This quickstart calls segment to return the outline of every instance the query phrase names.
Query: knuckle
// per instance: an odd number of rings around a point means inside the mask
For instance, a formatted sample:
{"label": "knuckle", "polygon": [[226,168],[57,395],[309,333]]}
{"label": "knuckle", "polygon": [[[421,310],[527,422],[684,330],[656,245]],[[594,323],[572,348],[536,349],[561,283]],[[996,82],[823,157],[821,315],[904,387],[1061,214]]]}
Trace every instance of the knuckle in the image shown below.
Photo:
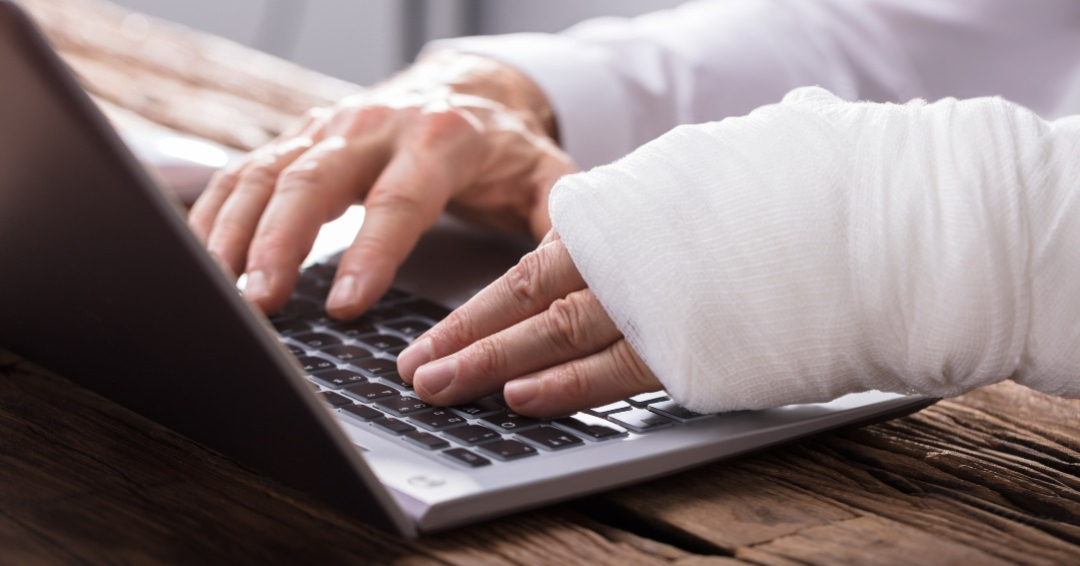
{"label": "knuckle", "polygon": [[452,142],[477,131],[471,116],[466,110],[445,105],[440,105],[435,108],[425,108],[418,118],[412,141],[421,147],[427,147],[440,146]]}
{"label": "knuckle", "polygon": [[398,109],[382,104],[372,104],[368,103],[349,106],[341,109],[334,120],[340,120],[340,124],[349,135],[356,135],[366,131],[377,130],[386,125],[394,116]]}
{"label": "knuckle", "polygon": [[387,274],[396,271],[397,263],[388,245],[389,237],[378,233],[370,233],[356,240],[344,254],[341,261],[339,271],[347,266],[349,271]]}
{"label": "knuckle", "polygon": [[424,209],[425,200],[422,194],[415,192],[396,190],[384,190],[371,193],[365,201],[365,206],[369,209],[380,209],[398,213],[403,215],[412,216]]}
{"label": "knuckle", "polygon": [[504,280],[507,290],[517,303],[523,306],[525,310],[535,311],[543,308],[540,285],[542,265],[542,261],[536,250],[527,254],[505,275]]}
{"label": "knuckle", "polygon": [[285,168],[281,173],[277,188],[278,193],[287,193],[299,190],[308,191],[319,186],[325,179],[322,169],[313,163],[306,163],[302,165],[291,165]]}
{"label": "knuckle", "polygon": [[249,188],[256,187],[262,187],[271,188],[277,177],[277,172],[272,163],[265,159],[260,159],[250,164],[243,169],[237,181],[238,184],[242,184]]}
{"label": "knuckle", "polygon": [[211,177],[208,186],[212,188],[225,187],[230,187],[235,185],[238,181],[240,174],[239,169],[229,168],[222,168],[214,172]]}
{"label": "knuckle", "polygon": [[474,343],[467,356],[468,362],[475,372],[483,376],[498,376],[502,369],[506,367],[505,362],[504,350],[496,337],[491,337]]}
{"label": "knuckle", "polygon": [[622,339],[612,349],[612,356],[614,360],[615,370],[612,375],[613,379],[617,380],[625,387],[624,391],[636,391],[654,385],[655,379],[651,371],[626,341]]}
{"label": "knuckle", "polygon": [[467,342],[470,336],[474,336],[472,318],[459,309],[452,312],[438,324],[434,328],[431,332],[431,336],[433,343],[455,346]]}
{"label": "knuckle", "polygon": [[581,364],[571,363],[563,366],[556,372],[553,378],[555,389],[561,392],[564,397],[568,399],[581,400],[591,400],[594,392],[594,387],[592,382],[583,370]]}
{"label": "knuckle", "polygon": [[558,299],[552,303],[547,312],[547,319],[551,339],[554,347],[563,350],[574,350],[585,338],[585,329],[588,324],[580,304],[577,299],[572,297]]}
{"label": "knuckle", "polygon": [[254,265],[270,264],[280,258],[291,256],[293,244],[285,233],[276,229],[270,228],[258,234],[252,243],[249,255],[249,264]]}
{"label": "knuckle", "polygon": [[[219,242],[225,241],[231,243],[236,239],[242,236],[248,227],[247,223],[242,220],[235,215],[229,214],[222,214],[216,219],[212,234],[212,240]],[[247,235],[250,237],[250,231]]]}

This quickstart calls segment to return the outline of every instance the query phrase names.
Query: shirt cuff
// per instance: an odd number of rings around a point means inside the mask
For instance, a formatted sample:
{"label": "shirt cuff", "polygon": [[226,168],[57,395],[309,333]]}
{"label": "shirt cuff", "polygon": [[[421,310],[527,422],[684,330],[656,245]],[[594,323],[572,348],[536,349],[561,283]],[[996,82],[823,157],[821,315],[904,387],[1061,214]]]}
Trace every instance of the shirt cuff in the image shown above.
{"label": "shirt cuff", "polygon": [[476,36],[433,41],[424,48],[426,53],[446,49],[490,57],[515,67],[534,81],[547,97],[556,117],[562,146],[583,170],[613,161],[634,150],[629,103],[618,76],[607,64],[608,55],[604,49],[570,37],[535,33],[519,33],[496,36]]}

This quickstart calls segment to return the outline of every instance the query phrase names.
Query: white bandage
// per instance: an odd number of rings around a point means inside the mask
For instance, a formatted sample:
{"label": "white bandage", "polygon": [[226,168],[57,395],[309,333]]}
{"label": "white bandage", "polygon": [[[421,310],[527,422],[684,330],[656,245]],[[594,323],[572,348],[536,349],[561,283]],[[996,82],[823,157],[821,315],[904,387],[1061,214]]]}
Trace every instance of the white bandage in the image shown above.
{"label": "white bandage", "polygon": [[795,90],[779,104],[763,107],[744,117],[676,129],[613,164],[562,179],[549,200],[552,220],[583,276],[626,337],[677,402],[697,411],[752,409],[828,400],[850,392],[875,389],[949,396],[1008,378],[1056,395],[1080,395],[1080,117],[1048,123],[1022,108],[996,98],[897,105],[844,102],[818,87]]}

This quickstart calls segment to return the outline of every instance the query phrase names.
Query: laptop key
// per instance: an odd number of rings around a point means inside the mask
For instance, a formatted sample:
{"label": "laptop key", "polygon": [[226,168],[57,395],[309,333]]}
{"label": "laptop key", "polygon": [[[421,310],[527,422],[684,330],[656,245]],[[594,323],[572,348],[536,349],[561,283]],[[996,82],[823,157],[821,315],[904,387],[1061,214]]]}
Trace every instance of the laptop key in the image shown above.
{"label": "laptop key", "polygon": [[621,412],[608,415],[607,419],[632,431],[639,433],[648,432],[671,426],[674,423],[669,419],[651,412],[645,409],[635,408],[629,411]]}
{"label": "laptop key", "polygon": [[300,365],[306,372],[311,373],[337,369],[337,365],[333,362],[322,358],[311,356],[302,356],[297,358]]}
{"label": "laptop key", "polygon": [[449,407],[449,409],[463,416],[470,418],[478,418],[497,414],[503,412],[503,406],[492,400],[484,398],[472,403]]}
{"label": "laptop key", "polygon": [[502,438],[499,433],[489,428],[478,425],[467,425],[462,427],[454,428],[445,431],[445,435],[455,441],[470,446]]}
{"label": "laptop key", "polygon": [[535,455],[538,453],[536,448],[526,444],[513,440],[500,440],[479,446],[477,449],[483,453],[490,455],[501,460],[512,460]]}
{"label": "laptop key", "polygon": [[402,379],[396,371],[388,374],[381,375],[380,378],[385,380],[398,386],[405,389],[412,390],[413,386]]}
{"label": "laptop key", "polygon": [[382,322],[405,317],[407,315],[396,308],[382,307],[381,307],[368,310],[363,317],[372,322]]}
{"label": "laptop key", "polygon": [[291,339],[299,342],[312,349],[321,349],[341,344],[342,342],[340,338],[326,333],[310,332],[308,333],[298,334],[290,337]]}
{"label": "laptop key", "polygon": [[351,400],[337,393],[328,391],[321,394],[325,402],[334,407],[339,407],[352,404]]}
{"label": "laptop key", "polygon": [[669,400],[648,406],[648,410],[674,420],[681,423],[685,423],[715,417],[715,414],[703,414],[692,411],[681,406],[674,402]]}
{"label": "laptop key", "polygon": [[330,347],[323,350],[323,353],[334,357],[341,361],[350,362],[353,360],[363,359],[374,356],[372,352],[364,348],[348,345]]}
{"label": "laptop key", "polygon": [[386,385],[374,383],[365,383],[363,384],[346,387],[342,392],[346,395],[354,398],[366,403],[386,398],[400,395],[400,392]]}
{"label": "laptop key", "polygon": [[630,404],[624,401],[618,401],[604,406],[594,408],[585,412],[602,417],[614,413],[628,410],[632,408]]}
{"label": "laptop key", "polygon": [[408,345],[407,341],[395,336],[376,334],[359,337],[357,340],[379,351],[386,352],[390,352],[399,351]]}
{"label": "laptop key", "polygon": [[305,321],[298,319],[282,319],[284,320],[273,321],[272,323],[274,327],[279,334],[286,335],[298,333],[307,332],[311,330],[310,325]]}
{"label": "laptop key", "polygon": [[396,435],[401,435],[416,431],[416,428],[403,421],[393,418],[385,418],[387,419],[375,420],[370,423],[375,427],[385,432]]}
{"label": "laptop key", "polygon": [[410,422],[428,430],[437,431],[466,424],[466,419],[446,409],[439,408],[432,411],[410,416]]}
{"label": "laptop key", "polygon": [[303,356],[306,352],[305,350],[299,347],[291,345],[285,345],[290,354],[296,357]]}
{"label": "laptop key", "polygon": [[449,446],[449,442],[435,435],[425,432],[418,431],[404,435],[405,439],[424,448],[431,450],[441,449]]}
{"label": "laptop key", "polygon": [[340,407],[343,413],[350,417],[364,422],[368,422],[383,418],[385,415],[379,411],[370,407],[363,405],[352,404],[350,405]]}
{"label": "laptop key", "polygon": [[645,393],[633,396],[626,400],[631,404],[636,407],[644,407],[650,404],[668,400],[667,392],[661,391],[657,391],[655,392]]}
{"label": "laptop key", "polygon": [[515,431],[522,430],[539,426],[541,422],[535,419],[519,415],[509,412],[483,417],[482,421],[490,424],[498,429],[509,431]]}
{"label": "laptop key", "polygon": [[364,335],[378,332],[372,323],[363,319],[346,322],[337,322],[329,324],[329,328],[334,331],[345,335],[351,338],[355,338]]}
{"label": "laptop key", "polygon": [[542,448],[549,450],[558,450],[584,444],[581,439],[571,434],[549,426],[541,426],[541,427],[516,433],[516,436],[526,440]]}
{"label": "laptop key", "polygon": [[581,435],[590,440],[595,441],[601,441],[624,436],[626,432],[611,425],[590,422],[586,422],[586,418],[576,417],[567,417],[553,421],[554,425]]}
{"label": "laptop key", "polygon": [[320,372],[319,374],[311,376],[318,382],[333,389],[340,389],[347,386],[364,383],[368,382],[367,378],[358,373],[348,370],[337,369],[333,371]]}
{"label": "laptop key", "polygon": [[281,311],[280,315],[291,315],[304,313],[319,312],[322,308],[322,303],[314,299],[302,298],[296,298],[289,301]]}
{"label": "laptop key", "polygon": [[403,416],[430,410],[434,407],[416,398],[409,396],[401,396],[399,397],[385,399],[377,402],[376,406],[396,416]]}
{"label": "laptop key", "polygon": [[432,327],[429,323],[416,320],[403,320],[383,325],[385,327],[402,334],[413,340],[422,334]]}
{"label": "laptop key", "polygon": [[463,448],[455,448],[441,452],[442,455],[458,463],[466,466],[475,468],[490,465],[491,461],[468,450]]}
{"label": "laptop key", "polygon": [[348,363],[353,366],[357,367],[364,373],[372,377],[380,377],[392,373],[396,374],[397,370],[397,362],[382,358],[372,358],[359,360],[353,360]]}

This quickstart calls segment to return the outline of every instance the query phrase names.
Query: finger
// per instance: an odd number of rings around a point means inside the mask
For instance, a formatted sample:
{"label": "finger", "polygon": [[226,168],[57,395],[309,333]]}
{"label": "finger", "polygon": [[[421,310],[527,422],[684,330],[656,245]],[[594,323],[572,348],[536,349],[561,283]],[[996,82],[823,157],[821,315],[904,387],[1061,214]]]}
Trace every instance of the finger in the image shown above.
{"label": "finger", "polygon": [[376,139],[350,140],[332,135],[320,142],[283,170],[258,225],[248,253],[247,268],[248,280],[244,296],[268,313],[276,312],[284,305],[297,279],[299,266],[309,252],[322,225],[342,213],[371,183],[386,161],[386,151]]}
{"label": "finger", "polygon": [[475,343],[455,354],[420,367],[415,373],[413,383],[417,392],[424,400],[437,405],[450,405],[462,403],[496,392],[509,380],[596,353],[617,341],[622,336],[590,289],[584,289],[557,300],[544,312],[510,328]]}
{"label": "finger", "polygon": [[411,150],[406,150],[394,157],[365,199],[365,219],[353,243],[341,257],[335,281],[327,300],[326,309],[331,316],[342,319],[354,319],[381,297],[391,285],[397,269],[415,246],[421,235],[434,224],[449,199],[453,189],[452,180],[446,169],[447,161],[437,155],[422,156]]}
{"label": "finger", "polygon": [[220,209],[234,189],[239,178],[240,170],[246,161],[219,170],[214,173],[206,188],[193,205],[188,215],[188,224],[200,241],[205,245],[209,237],[210,232]]}
{"label": "finger", "polygon": [[293,162],[313,145],[309,138],[294,138],[275,148],[269,148],[256,154],[240,171],[234,189],[219,209],[206,243],[208,251],[234,274],[242,273],[248,249],[260,218],[270,198],[279,175],[284,168]]}
{"label": "finger", "polygon": [[[221,169],[214,173],[205,190],[196,201],[188,215],[188,222],[194,233],[205,245],[221,208],[240,180],[240,171],[253,160],[262,155],[262,151],[257,150],[248,154],[240,161]],[[320,139],[320,132],[330,115],[330,110],[323,108],[314,108],[308,111],[275,139],[272,145],[281,146],[296,136],[315,140]]]}
{"label": "finger", "polygon": [[556,416],[570,414],[577,411],[600,406],[642,393],[659,390],[663,387],[652,372],[625,340],[620,340],[601,352],[517,379],[506,384],[503,393],[509,407],[519,414],[531,416]]}
{"label": "finger", "polygon": [[552,302],[586,286],[560,239],[556,239],[523,256],[518,264],[418,339],[398,356],[399,374],[409,382],[418,367],[435,359],[457,352],[466,346],[547,310]]}

